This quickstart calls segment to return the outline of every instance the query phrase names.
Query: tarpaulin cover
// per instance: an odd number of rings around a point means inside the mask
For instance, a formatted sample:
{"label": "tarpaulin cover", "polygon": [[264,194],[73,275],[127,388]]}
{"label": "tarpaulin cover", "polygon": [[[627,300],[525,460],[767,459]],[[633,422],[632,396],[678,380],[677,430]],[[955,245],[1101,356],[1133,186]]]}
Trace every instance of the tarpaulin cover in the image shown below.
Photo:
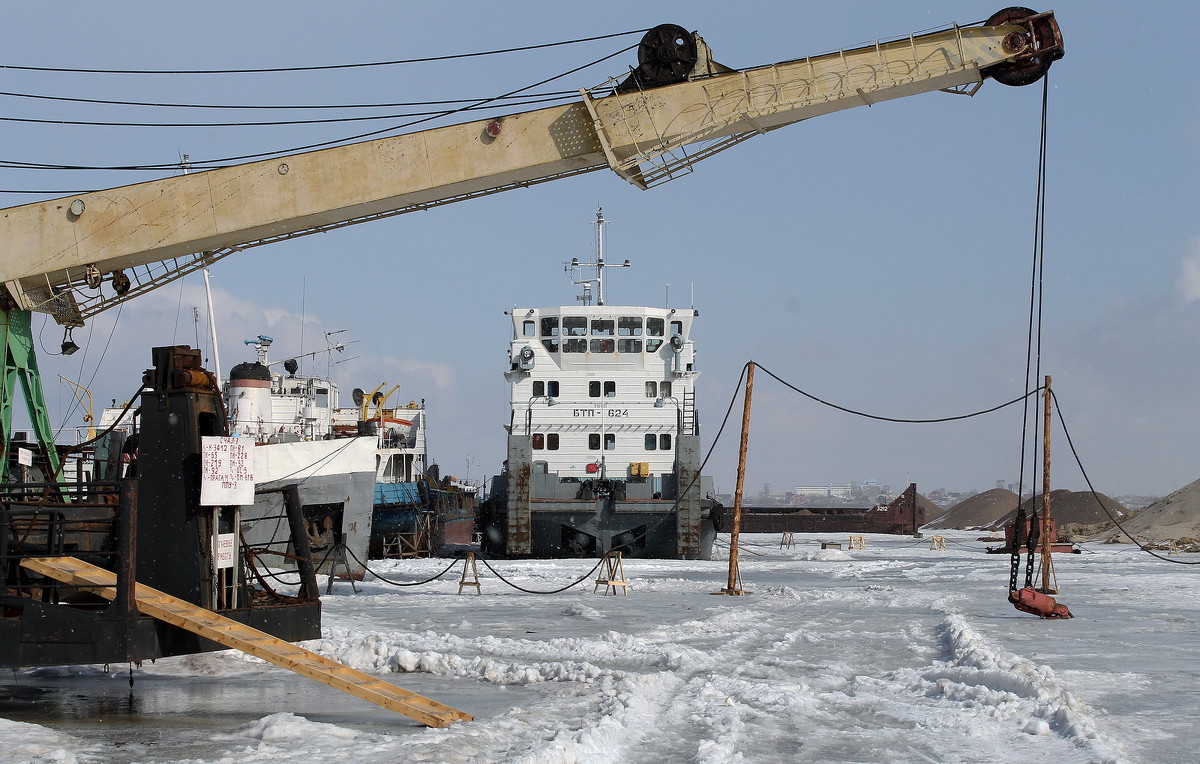
{"label": "tarpaulin cover", "polygon": [[422,503],[418,485],[414,482],[402,482],[400,483],[376,483],[374,501],[375,505],[413,505]]}

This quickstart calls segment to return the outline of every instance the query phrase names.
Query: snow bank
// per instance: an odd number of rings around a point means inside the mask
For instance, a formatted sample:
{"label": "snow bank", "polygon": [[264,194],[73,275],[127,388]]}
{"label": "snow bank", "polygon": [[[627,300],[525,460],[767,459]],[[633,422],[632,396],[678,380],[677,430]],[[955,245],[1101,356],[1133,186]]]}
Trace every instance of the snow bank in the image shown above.
{"label": "snow bank", "polygon": [[0,719],[0,759],[0,764],[75,764],[97,760],[89,751],[95,751],[69,735],[37,725],[4,719]]}

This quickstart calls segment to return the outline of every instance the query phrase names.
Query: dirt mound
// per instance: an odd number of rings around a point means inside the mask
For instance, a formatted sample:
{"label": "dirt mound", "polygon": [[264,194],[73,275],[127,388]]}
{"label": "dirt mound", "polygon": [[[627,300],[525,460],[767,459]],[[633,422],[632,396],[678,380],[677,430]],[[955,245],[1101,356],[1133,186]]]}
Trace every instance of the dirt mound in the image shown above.
{"label": "dirt mound", "polygon": [[943,514],[944,510],[940,507],[919,493],[916,493],[916,500],[918,507],[924,509],[927,520],[935,519]]}
{"label": "dirt mound", "polygon": [[[1123,518],[1121,522],[1129,534],[1141,542],[1162,542],[1175,539],[1200,537],[1200,480],[1197,480],[1140,511],[1126,522]],[[1098,534],[1095,538],[1107,539],[1118,532],[1114,529]],[[1051,504],[1053,508],[1054,499],[1052,494]]]}
{"label": "dirt mound", "polygon": [[[1122,521],[1132,515],[1127,508],[1104,494],[1093,494],[1089,491],[1081,491],[1075,492],[1063,489],[1050,491],[1051,514],[1058,527],[1064,531],[1066,525],[1088,526],[1102,524],[1111,525],[1110,515]],[[1023,507],[1027,516],[1034,509],[1041,514],[1043,498],[1039,495],[1023,502]],[[997,520],[989,528],[999,530],[1014,520],[1017,512],[1013,509]]]}
{"label": "dirt mound", "polygon": [[1019,499],[1014,492],[998,488],[989,490],[968,498],[953,506],[942,515],[923,527],[933,529],[965,529],[989,527],[999,518],[1014,511]]}

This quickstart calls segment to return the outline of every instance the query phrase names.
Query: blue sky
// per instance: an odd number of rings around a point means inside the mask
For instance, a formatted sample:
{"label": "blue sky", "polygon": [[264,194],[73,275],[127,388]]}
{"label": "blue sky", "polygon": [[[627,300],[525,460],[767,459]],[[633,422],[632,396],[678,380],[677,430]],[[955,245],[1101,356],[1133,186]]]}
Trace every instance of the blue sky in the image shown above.
{"label": "blue sky", "polygon": [[[213,268],[223,366],[253,358],[241,340],[263,333],[276,337],[276,359],[320,348],[324,331],[343,329],[357,342],[333,370],[345,389],[400,383],[405,399],[426,399],[431,415],[431,450],[445,472],[481,479],[501,462],[504,448],[506,308],[571,303],[575,297],[561,261],[592,254],[596,205],[609,217],[609,256],[635,263],[609,278],[609,303],[662,304],[669,283],[672,307],[696,306],[703,436],[711,444],[744,363],[752,359],[801,388],[850,408],[901,418],[941,417],[986,408],[1023,392],[1041,85],[1015,89],[988,81],[974,98],[933,93],[823,117],[756,138],[698,165],[694,174],[645,193],[604,171],[260,249],[227,259]],[[1098,491],[1165,494],[1197,478],[1200,246],[1196,207],[1199,87],[1185,58],[1200,11],[1188,4],[1129,5],[1078,1],[1055,3],[1067,54],[1051,71],[1042,370],[1051,375],[1075,445]],[[414,58],[559,41],[674,23],[701,32],[719,61],[733,67],[760,65],[991,15],[1001,4],[948,2],[537,3],[132,3],[12,6],[0,35],[5,65],[183,70],[315,65]],[[898,488],[911,479],[921,490],[982,488],[1019,476],[1020,407],[960,424],[900,425],[867,421],[817,406],[759,374],[755,392],[747,490],[875,479]],[[328,104],[488,97],[519,88],[633,44],[633,36],[533,52],[441,63],[309,73],[189,76],[73,74],[0,70],[4,91],[92,98],[201,103]],[[279,149],[362,132],[362,123],[296,127],[156,129],[40,125],[1,122],[5,160],[86,164],[162,163]],[[192,307],[204,305],[200,280],[193,276],[100,316],[74,336],[87,352],[40,356],[54,422],[80,423],[57,373],[89,384],[99,404],[132,393],[155,345],[195,342]],[[213,113],[168,113],[2,97],[6,116],[123,121],[213,120]],[[152,175],[0,170],[0,189],[109,188]],[[736,415],[710,463],[720,491],[732,491],[736,457]],[[637,62],[632,52],[554,83],[554,90],[596,85]],[[1059,429],[1054,437],[1055,488],[1085,488]],[[57,349],[62,330],[34,318],[45,351]],[[39,197],[0,193],[0,206],[17,205]]]}

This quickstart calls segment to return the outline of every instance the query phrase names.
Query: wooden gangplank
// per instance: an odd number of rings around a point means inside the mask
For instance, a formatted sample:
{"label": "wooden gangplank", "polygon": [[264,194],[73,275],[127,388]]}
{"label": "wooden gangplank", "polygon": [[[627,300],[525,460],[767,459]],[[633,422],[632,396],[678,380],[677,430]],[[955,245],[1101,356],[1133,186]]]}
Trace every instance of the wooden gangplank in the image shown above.
{"label": "wooden gangplank", "polygon": [[[473,717],[463,712],[404,689],[273,636],[142,584],[136,584],[135,601],[140,612],[228,647],[233,648],[406,716],[430,727],[444,727],[458,721],[470,721]],[[26,558],[21,565],[35,572],[70,585],[84,587],[108,599],[116,597],[116,575],[74,557]]]}

